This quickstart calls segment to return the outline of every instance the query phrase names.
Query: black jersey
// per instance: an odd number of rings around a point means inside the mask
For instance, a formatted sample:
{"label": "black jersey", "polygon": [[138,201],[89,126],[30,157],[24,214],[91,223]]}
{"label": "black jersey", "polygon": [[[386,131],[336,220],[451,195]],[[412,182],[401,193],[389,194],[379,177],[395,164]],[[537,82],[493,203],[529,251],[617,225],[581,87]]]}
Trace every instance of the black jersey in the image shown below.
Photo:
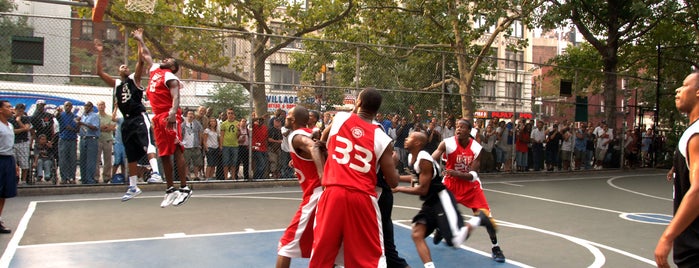
{"label": "black jersey", "polygon": [[[417,156],[415,162],[412,163],[412,165],[407,165],[410,172],[419,176],[420,172],[416,170],[419,166],[420,159],[423,159],[431,162],[433,169],[433,174],[428,191],[425,195],[420,196],[420,199],[424,201],[429,201],[438,198],[438,193],[446,188],[442,182],[442,177],[440,174],[440,170],[437,164],[433,159],[429,153],[425,151],[420,151]],[[413,158],[412,154],[409,154],[409,158],[410,162]]]}
{"label": "black jersey", "polygon": [[[695,219],[674,241],[673,246],[673,258],[678,267],[696,267],[699,263],[699,219]],[[689,178],[689,169],[685,158],[680,152],[679,144],[673,158],[673,165],[675,169],[674,188],[674,205],[673,203],[674,212],[676,212],[683,198],[688,191],[691,185]]]}
{"label": "black jersey", "polygon": [[117,79],[116,81],[115,92],[115,96],[118,107],[120,111],[124,116],[126,118],[136,116],[140,116],[142,112],[146,111],[145,107],[142,102],[143,96],[143,89],[136,85],[134,79],[134,74],[132,74],[124,81]]}

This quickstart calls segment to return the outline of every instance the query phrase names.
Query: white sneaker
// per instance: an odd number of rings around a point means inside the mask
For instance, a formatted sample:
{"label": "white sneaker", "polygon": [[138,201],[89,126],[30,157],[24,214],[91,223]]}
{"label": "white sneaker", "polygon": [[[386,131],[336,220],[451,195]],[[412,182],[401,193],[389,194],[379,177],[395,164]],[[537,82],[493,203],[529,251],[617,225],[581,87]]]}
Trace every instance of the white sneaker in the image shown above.
{"label": "white sneaker", "polygon": [[161,207],[164,208],[172,204],[174,200],[178,197],[179,193],[174,187],[170,187],[166,190],[165,195],[163,200],[161,203]]}
{"label": "white sneaker", "polygon": [[175,206],[179,206],[183,204],[188,200],[191,195],[193,191],[191,190],[189,186],[185,186],[185,187],[179,189],[179,194],[172,204]]}
{"label": "white sneaker", "polygon": [[136,186],[129,186],[126,192],[122,197],[122,202],[125,201],[127,201],[141,194],[143,192]]}
{"label": "white sneaker", "polygon": [[148,178],[147,183],[163,183],[163,180],[161,176],[158,172],[152,172],[149,179]]}
{"label": "white sneaker", "polygon": [[464,226],[459,229],[459,230],[452,238],[452,246],[454,247],[458,247],[466,240],[467,240],[470,234],[469,230],[472,228],[469,226]]}

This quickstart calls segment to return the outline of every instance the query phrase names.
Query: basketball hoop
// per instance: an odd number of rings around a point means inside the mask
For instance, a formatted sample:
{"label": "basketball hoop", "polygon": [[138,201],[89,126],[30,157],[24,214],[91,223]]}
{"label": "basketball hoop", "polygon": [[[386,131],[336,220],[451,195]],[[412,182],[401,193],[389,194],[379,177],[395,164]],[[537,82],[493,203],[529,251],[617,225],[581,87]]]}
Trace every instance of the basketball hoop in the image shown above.
{"label": "basketball hoop", "polygon": [[140,12],[144,13],[153,14],[154,12],[155,5],[157,0],[128,0],[126,5],[126,9],[133,12]]}
{"label": "basketball hoop", "polygon": [[94,4],[94,6],[92,10],[92,21],[98,23],[103,21],[103,17],[109,1],[107,0],[96,0]]}

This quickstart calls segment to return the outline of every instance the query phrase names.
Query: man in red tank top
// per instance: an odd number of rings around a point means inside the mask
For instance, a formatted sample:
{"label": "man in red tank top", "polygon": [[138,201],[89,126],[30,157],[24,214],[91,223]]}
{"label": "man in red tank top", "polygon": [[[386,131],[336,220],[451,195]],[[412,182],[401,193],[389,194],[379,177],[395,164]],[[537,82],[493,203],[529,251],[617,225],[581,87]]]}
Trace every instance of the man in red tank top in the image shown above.
{"label": "man in red tank top", "polygon": [[[163,208],[170,205],[179,206],[185,203],[191,195],[192,191],[187,184],[183,151],[181,127],[182,121],[180,106],[180,92],[182,85],[179,79],[174,75],[179,69],[179,65],[173,57],[167,57],[159,64],[154,64],[149,50],[142,44],[139,51],[139,55],[146,63],[151,65],[150,72],[150,80],[146,92],[150,102],[154,116],[152,121],[155,140],[162,163],[167,185],[165,196],[161,204]],[[174,188],[173,167],[173,155],[176,162],[178,177],[180,184],[180,190]]]}
{"label": "man in red tank top", "polygon": [[[377,171],[380,166],[389,187],[396,187],[398,182],[398,174],[395,166],[397,159],[393,157],[392,139],[380,129],[380,127],[371,123],[381,105],[382,97],[376,89],[364,89],[359,95],[356,105],[356,113],[339,113],[335,115],[332,125],[325,130],[321,140],[327,140],[327,161],[321,169],[321,181],[325,189],[318,203],[314,233],[313,251],[311,256],[310,267],[333,267],[341,245],[345,248],[343,254],[346,267],[378,267],[385,266],[385,257],[383,253],[381,226],[381,218],[377,200],[376,184],[377,180]],[[319,150],[314,150],[313,157],[317,165],[323,161]]]}
{"label": "man in red tank top", "polygon": [[[490,209],[482,189],[481,183],[477,173],[480,167],[480,154],[482,146],[470,136],[472,125],[470,121],[463,119],[457,121],[455,136],[444,139],[433,153],[432,156],[436,161],[440,161],[444,153],[446,156],[446,169],[443,173],[444,178],[443,182],[446,187],[454,196],[457,201],[463,205],[471,209],[476,215],[479,210],[484,211],[490,217]],[[496,233],[491,229],[487,229],[492,243],[492,258],[497,262],[505,262],[505,257],[498,244]]]}
{"label": "man in red tank top", "polygon": [[316,207],[322,192],[322,188],[316,166],[312,158],[312,150],[314,143],[312,136],[313,130],[306,128],[309,118],[309,112],[304,106],[298,106],[291,109],[287,114],[285,127],[291,130],[288,139],[292,163],[303,193],[302,201],[296,213],[279,242],[277,263],[276,268],[288,268],[290,265],[291,258],[309,258],[311,253],[313,240],[313,229]]}

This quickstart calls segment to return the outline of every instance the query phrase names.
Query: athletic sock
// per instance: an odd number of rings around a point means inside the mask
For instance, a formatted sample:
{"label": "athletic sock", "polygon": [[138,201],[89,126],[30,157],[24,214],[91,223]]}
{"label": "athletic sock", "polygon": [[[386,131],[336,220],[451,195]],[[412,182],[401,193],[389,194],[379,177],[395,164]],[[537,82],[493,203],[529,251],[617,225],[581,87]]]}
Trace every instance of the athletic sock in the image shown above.
{"label": "athletic sock", "polygon": [[429,262],[424,264],[424,268],[435,268],[435,266],[433,262]]}
{"label": "athletic sock", "polygon": [[476,217],[472,217],[470,220],[466,221],[474,228],[480,226],[481,220],[478,216],[474,216]]}
{"label": "athletic sock", "polygon": [[148,160],[151,167],[152,172],[154,172],[160,174],[158,166],[157,160],[156,158],[152,158]]}
{"label": "athletic sock", "polygon": [[130,176],[129,179],[129,186],[137,186],[138,180],[138,176],[137,176],[133,175],[135,176]]}

